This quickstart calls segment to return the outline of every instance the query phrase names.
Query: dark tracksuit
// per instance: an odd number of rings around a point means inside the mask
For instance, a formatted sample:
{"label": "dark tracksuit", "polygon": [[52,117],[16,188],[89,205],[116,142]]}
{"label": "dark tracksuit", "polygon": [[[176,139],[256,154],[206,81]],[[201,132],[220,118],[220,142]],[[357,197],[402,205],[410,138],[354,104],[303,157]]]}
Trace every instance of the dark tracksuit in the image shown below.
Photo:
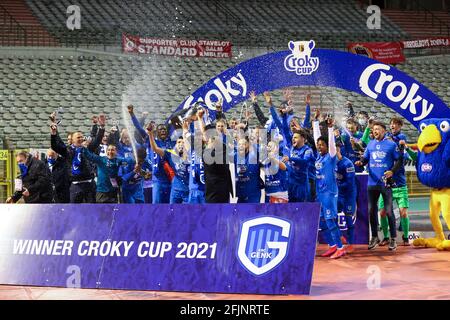
{"label": "dark tracksuit", "polygon": [[[204,165],[205,179],[205,197],[206,203],[229,203],[230,199],[230,195],[233,195],[233,189],[231,175],[229,168],[226,150],[226,146],[224,144],[221,149],[226,151],[219,151],[218,158],[222,158],[222,163],[215,163],[209,164],[203,160]],[[211,150],[206,147],[204,154],[211,154],[214,158],[216,150]]]}
{"label": "dark tracksuit", "polygon": [[51,179],[53,184],[54,190],[54,197],[55,203],[70,203],[70,183],[69,179],[67,175],[67,165],[66,160],[62,157],[58,157],[53,165],[49,165],[49,169],[51,174]]}

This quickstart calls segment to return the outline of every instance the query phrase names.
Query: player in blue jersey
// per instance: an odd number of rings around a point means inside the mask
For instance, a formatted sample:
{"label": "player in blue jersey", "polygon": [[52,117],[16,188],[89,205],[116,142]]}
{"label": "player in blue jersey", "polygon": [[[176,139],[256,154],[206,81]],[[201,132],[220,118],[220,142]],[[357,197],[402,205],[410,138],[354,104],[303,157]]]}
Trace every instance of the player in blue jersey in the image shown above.
{"label": "player in blue jersey", "polygon": [[257,154],[257,147],[254,145],[250,146],[249,139],[246,137],[238,139],[238,142],[234,157],[235,177],[236,194],[238,198],[238,203],[260,203],[261,195],[261,188],[263,187],[260,176],[260,166]]}
{"label": "player in blue jersey", "polygon": [[345,249],[341,241],[339,228],[337,222],[337,206],[338,190],[335,173],[337,161],[336,152],[336,147],[334,137],[334,120],[328,118],[327,122],[328,128],[328,137],[321,136],[319,122],[314,120],[313,126],[314,138],[317,143],[318,157],[315,163],[316,169],[316,178],[317,200],[321,203],[320,222],[320,227],[330,248],[320,256],[325,257],[329,257],[333,259],[339,258],[345,255]]}
{"label": "player in blue jersey", "polygon": [[[363,134],[358,130],[358,123],[353,119],[348,119],[346,122],[347,132],[350,136],[350,142],[352,148],[348,149],[347,158],[351,160],[353,164],[357,161],[360,160],[360,156],[363,154],[364,148],[360,145]],[[364,168],[355,165],[355,172],[363,172]]]}
{"label": "player in blue jersey", "polygon": [[190,119],[186,119],[183,123],[183,137],[186,150],[188,150],[188,157],[190,165],[189,168],[190,173],[189,178],[189,193],[188,202],[191,204],[203,204],[206,202],[205,197],[205,177],[203,159],[202,155],[204,146],[203,135],[200,129],[195,129],[195,122],[200,122],[199,119],[203,117],[204,112],[200,109],[195,116]]}
{"label": "player in blue jersey", "polygon": [[189,193],[189,167],[190,165],[188,157],[188,153],[185,148],[183,137],[178,138],[174,149],[164,149],[157,146],[153,133],[152,127],[150,125],[147,130],[151,147],[160,157],[168,161],[170,165],[175,171],[175,175],[171,185],[170,204],[181,203],[188,203]]}
{"label": "player in blue jersey", "polygon": [[[169,173],[171,169],[168,163],[159,155],[155,152],[153,152],[153,157],[152,161],[153,165],[152,180],[153,178],[152,195],[152,203],[156,204],[159,203],[169,203],[170,200],[171,184]],[[158,147],[165,149],[172,149],[175,144],[176,143],[169,138],[167,127],[161,124],[156,127],[157,135],[156,143]],[[133,124],[144,139],[147,149],[151,149],[149,139],[146,130],[141,125],[134,113],[134,107],[130,104],[128,108]]]}
{"label": "player in blue jersey", "polygon": [[314,162],[314,155],[312,149],[305,144],[306,138],[306,132],[303,130],[295,130],[292,139],[291,145],[288,156],[289,160],[288,164],[289,176],[288,182],[289,188],[289,202],[306,202],[310,198],[309,191],[309,182],[308,175],[310,164]]}
{"label": "player in blue jersey", "polygon": [[263,166],[263,170],[265,177],[265,190],[266,194],[269,198],[269,203],[288,203],[288,190],[287,167],[285,163],[288,161],[288,157],[280,155],[278,146],[276,142],[270,141],[267,145],[267,159],[262,161]]}
{"label": "player in blue jersey", "polygon": [[368,248],[370,250],[374,249],[379,245],[380,241],[378,237],[378,221],[377,202],[380,195],[383,197],[384,205],[388,217],[390,233],[389,250],[396,250],[397,246],[396,239],[396,224],[392,209],[392,190],[390,186],[394,173],[398,170],[401,165],[400,156],[397,145],[386,137],[386,126],[381,122],[373,122],[373,131],[374,139],[370,141],[361,160],[354,164],[360,166],[368,164],[368,171],[369,175],[368,184],[368,203],[370,223],[372,236]]}
{"label": "player in blue jersey", "polygon": [[[406,182],[406,174],[404,165],[404,161],[398,171],[394,174],[393,179],[396,185],[392,187],[392,193],[393,201],[396,201],[400,214],[400,221],[403,234],[402,238],[404,246],[409,246],[409,218],[407,213],[409,205],[408,190]],[[403,120],[397,117],[393,117],[390,122],[390,126],[391,132],[386,134],[391,139],[396,143],[404,160],[410,159],[408,155],[404,150],[407,138],[401,131],[403,124]],[[382,246],[388,244],[388,219],[382,198],[379,198],[378,207],[380,211],[380,222],[384,237],[379,246]]]}
{"label": "player in blue jersey", "polygon": [[[315,201],[315,190],[310,190],[315,187],[315,171],[314,162],[316,157],[313,149],[306,144],[308,137],[307,133],[304,129],[310,128],[310,109],[311,95],[305,96],[306,112],[303,123],[300,125],[296,117],[293,116],[289,90],[285,90],[284,95],[286,101],[277,109],[282,118],[280,119],[273,105],[271,97],[268,92],[264,92],[264,98],[270,107],[271,117],[276,127],[282,135],[283,139],[282,144],[290,148],[288,169],[289,173],[289,201],[294,202]],[[313,146],[316,143],[312,141]],[[284,146],[279,147],[284,148]]]}
{"label": "player in blue jersey", "polygon": [[354,251],[353,245],[354,241],[354,229],[353,220],[356,208],[356,204],[357,190],[355,174],[355,168],[352,162],[341,154],[341,146],[337,145],[336,148],[337,163],[336,168],[336,179],[338,187],[338,202],[337,206],[338,212],[343,212],[345,216],[345,220],[347,229],[347,239],[348,245],[346,248],[346,253],[350,253]]}
{"label": "player in blue jersey", "polygon": [[122,166],[119,170],[119,176],[122,181],[122,197],[123,203],[145,203],[144,188],[143,188],[145,179],[151,176],[152,168],[152,164],[150,160],[147,156],[146,150],[145,148],[141,148],[137,150],[137,164],[131,163],[126,166]]}

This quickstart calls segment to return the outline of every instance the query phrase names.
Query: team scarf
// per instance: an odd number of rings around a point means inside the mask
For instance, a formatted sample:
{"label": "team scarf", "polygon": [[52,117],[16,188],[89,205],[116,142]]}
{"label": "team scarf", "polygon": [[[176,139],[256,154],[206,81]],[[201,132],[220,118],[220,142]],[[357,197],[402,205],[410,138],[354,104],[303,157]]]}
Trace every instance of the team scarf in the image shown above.
{"label": "team scarf", "polygon": [[72,162],[72,175],[76,176],[81,174],[81,159],[82,147],[77,147],[73,145],[72,144],[72,148],[74,152],[74,156]]}
{"label": "team scarf", "polygon": [[21,178],[23,179],[28,173],[28,168],[26,164],[21,163],[17,165],[19,166],[21,173]]}

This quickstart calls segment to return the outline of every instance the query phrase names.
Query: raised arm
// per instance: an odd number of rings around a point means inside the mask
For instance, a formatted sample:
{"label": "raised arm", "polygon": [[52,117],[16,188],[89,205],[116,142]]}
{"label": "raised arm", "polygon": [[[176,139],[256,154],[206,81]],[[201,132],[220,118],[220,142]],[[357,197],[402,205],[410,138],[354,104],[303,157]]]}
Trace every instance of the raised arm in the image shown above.
{"label": "raised arm", "polygon": [[264,126],[269,119],[265,116],[258,104],[257,101],[257,97],[255,91],[251,91],[249,97],[250,95],[251,102],[256,116],[260,125]]}
{"label": "raised arm", "polygon": [[207,141],[206,132],[206,128],[205,123],[203,119],[204,113],[205,115],[205,110],[201,109],[200,108],[197,112],[197,119],[199,126],[200,129],[202,134],[202,138],[205,143]]}
{"label": "raised arm", "polygon": [[83,154],[88,160],[97,164],[102,164],[102,157],[99,156],[90,151],[86,148],[82,148],[82,152]]}
{"label": "raised arm", "polygon": [[164,150],[157,145],[155,140],[153,130],[154,132],[154,127],[152,123],[150,123],[147,127],[147,132],[149,139],[151,149],[155,152],[162,158],[163,158],[164,154]]}
{"label": "raised arm", "polygon": [[136,129],[144,139],[147,137],[146,129],[145,131],[138,119],[134,113],[134,109],[133,105],[128,105],[130,106],[127,106],[128,111],[131,117],[132,122]]}
{"label": "raised arm", "polygon": [[330,150],[328,150],[331,157],[335,157],[336,155],[336,147],[334,131],[334,119],[329,118],[327,121],[328,129],[328,145],[329,143],[328,149]]}
{"label": "raised arm", "polygon": [[321,134],[319,122],[320,110],[318,109],[316,109],[314,114],[313,131],[314,143],[316,146],[319,136],[320,138]]}
{"label": "raised arm", "polygon": [[98,119],[98,127],[97,132],[93,141],[89,144],[88,149],[93,152],[95,152],[101,143],[102,140],[104,136],[105,130],[106,121],[106,117],[104,115],[100,115]]}
{"label": "raised arm", "polygon": [[184,144],[185,150],[187,151],[191,150],[191,141],[190,141],[192,136],[190,133],[189,129],[190,123],[186,120],[184,120],[182,124],[183,135],[182,133]]}
{"label": "raised arm", "polygon": [[311,115],[310,103],[311,101],[311,95],[309,94],[307,94],[305,98],[306,109],[305,110],[305,118],[302,125],[304,129],[305,128],[311,128],[311,123],[310,119]]}
{"label": "raised arm", "polygon": [[51,126],[51,149],[52,149],[63,157],[67,158],[67,150],[66,146],[62,140],[61,139],[57,131],[57,126],[54,122]]}

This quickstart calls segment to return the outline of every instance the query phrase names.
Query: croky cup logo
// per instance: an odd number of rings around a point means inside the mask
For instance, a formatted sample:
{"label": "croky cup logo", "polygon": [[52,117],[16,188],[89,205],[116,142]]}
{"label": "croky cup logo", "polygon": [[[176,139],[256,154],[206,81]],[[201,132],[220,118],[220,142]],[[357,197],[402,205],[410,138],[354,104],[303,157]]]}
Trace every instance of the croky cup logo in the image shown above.
{"label": "croky cup logo", "polygon": [[285,69],[288,71],[296,72],[297,75],[310,75],[318,69],[319,65],[319,57],[311,57],[311,53],[315,46],[314,39],[309,41],[295,41],[297,42],[289,41],[289,48],[292,53],[285,58],[284,63]]}
{"label": "croky cup logo", "polygon": [[238,245],[238,259],[242,266],[253,275],[260,276],[272,270],[283,262],[287,256],[290,237],[290,233],[292,224],[290,221],[274,217],[266,216],[246,220],[242,225]]}

